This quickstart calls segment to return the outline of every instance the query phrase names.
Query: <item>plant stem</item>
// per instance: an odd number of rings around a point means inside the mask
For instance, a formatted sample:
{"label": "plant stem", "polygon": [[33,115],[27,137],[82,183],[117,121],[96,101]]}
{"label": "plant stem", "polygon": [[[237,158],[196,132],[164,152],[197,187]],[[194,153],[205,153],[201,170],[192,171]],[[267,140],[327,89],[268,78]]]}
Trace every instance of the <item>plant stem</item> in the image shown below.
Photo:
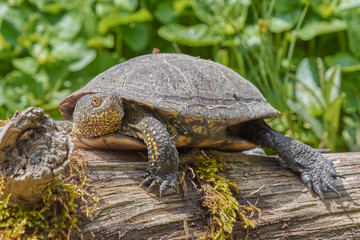
{"label": "plant stem", "polygon": [[[301,15],[295,29],[295,33],[290,43],[289,50],[287,58],[288,67],[287,67],[284,80],[284,87],[287,87],[288,85],[290,68],[290,64],[292,59],[293,54],[297,38],[297,35],[300,28],[304,20],[306,14],[309,7],[309,3],[306,3]],[[286,89],[285,89],[286,91],[288,90]]]}

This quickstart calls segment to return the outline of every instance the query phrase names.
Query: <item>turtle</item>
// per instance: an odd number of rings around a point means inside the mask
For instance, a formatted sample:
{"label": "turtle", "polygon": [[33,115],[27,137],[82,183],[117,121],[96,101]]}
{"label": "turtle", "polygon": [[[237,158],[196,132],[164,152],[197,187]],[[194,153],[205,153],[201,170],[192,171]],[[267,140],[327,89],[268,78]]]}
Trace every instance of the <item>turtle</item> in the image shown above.
{"label": "turtle", "polygon": [[160,199],[166,190],[176,185],[179,162],[178,148],[208,148],[226,151],[243,151],[257,146],[269,148],[276,152],[286,166],[299,174],[303,183],[323,200],[325,191],[331,190],[340,196],[334,185],[335,179],[342,176],[336,172],[332,162],[326,158],[317,150],[301,142],[281,134],[270,127],[264,119],[279,117],[280,112],[270,105],[257,88],[249,81],[228,67],[213,61],[178,53],[159,53],[139,56],[116,65],[95,77],[84,86],[67,97],[60,104],[60,111],[64,118],[73,122],[72,134],[78,139],[78,144],[97,148],[114,149],[147,149],[149,163],[140,186],[149,185],[148,189],[158,184]]}

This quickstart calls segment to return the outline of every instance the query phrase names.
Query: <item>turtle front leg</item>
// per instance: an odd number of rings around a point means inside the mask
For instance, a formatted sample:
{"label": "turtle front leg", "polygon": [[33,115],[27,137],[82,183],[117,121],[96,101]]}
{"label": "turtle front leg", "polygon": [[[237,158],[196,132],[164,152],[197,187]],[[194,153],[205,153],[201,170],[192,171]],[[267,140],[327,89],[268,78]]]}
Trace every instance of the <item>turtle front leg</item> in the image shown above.
{"label": "turtle front leg", "polygon": [[159,191],[160,199],[162,198],[162,194],[168,189],[176,186],[179,161],[178,152],[174,143],[166,129],[160,121],[153,117],[145,117],[135,124],[129,124],[130,128],[136,131],[138,137],[142,138],[147,146],[149,163],[149,166],[146,171],[146,179],[139,185],[142,186],[147,183],[150,183],[148,190],[156,184],[159,184]]}
{"label": "turtle front leg", "polygon": [[302,181],[309,189],[315,191],[322,201],[324,199],[323,192],[329,189],[340,195],[334,186],[334,182],[337,177],[343,177],[337,173],[333,166],[333,163],[320,154],[320,152],[301,142],[285,136],[274,130],[261,119],[258,120],[250,121],[242,128],[246,138],[263,147],[269,148],[275,151],[281,158],[289,168],[296,172],[300,173]]}

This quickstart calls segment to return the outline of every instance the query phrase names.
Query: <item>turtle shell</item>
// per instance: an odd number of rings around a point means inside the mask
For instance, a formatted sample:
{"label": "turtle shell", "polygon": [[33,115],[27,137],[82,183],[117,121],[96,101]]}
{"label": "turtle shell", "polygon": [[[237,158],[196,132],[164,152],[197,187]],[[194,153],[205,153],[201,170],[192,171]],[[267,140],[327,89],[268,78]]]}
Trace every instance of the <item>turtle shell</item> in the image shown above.
{"label": "turtle shell", "polygon": [[98,75],[86,85],[63,100],[60,104],[60,111],[65,119],[71,119],[77,100],[85,94],[104,92],[114,92],[126,100],[132,101],[158,111],[162,116],[169,117],[180,114],[189,119],[197,115],[207,119],[226,119],[234,123],[251,119],[276,117],[280,113],[270,105],[256,87],[247,80],[229,68],[215,62],[182,54],[169,54],[161,53],[140,56],[119,64]]}

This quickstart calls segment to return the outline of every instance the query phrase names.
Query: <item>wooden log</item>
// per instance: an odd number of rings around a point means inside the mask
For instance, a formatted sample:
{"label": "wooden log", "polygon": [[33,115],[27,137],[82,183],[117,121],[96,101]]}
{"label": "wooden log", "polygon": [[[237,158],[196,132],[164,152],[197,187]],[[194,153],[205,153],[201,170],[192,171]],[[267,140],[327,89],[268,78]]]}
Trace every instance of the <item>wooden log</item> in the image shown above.
{"label": "wooden log", "polygon": [[6,125],[0,127],[0,178],[5,178],[5,186],[2,190],[4,194],[0,196],[0,200],[11,194],[10,201],[16,203],[33,204],[39,201],[44,190],[56,176],[64,172],[69,163],[69,158],[73,150],[74,146],[68,133],[61,128],[40,108],[31,107],[21,112],[16,112],[12,118]]}
{"label": "wooden log", "polygon": [[[347,153],[325,154],[328,159],[332,160],[338,172],[347,178],[336,180],[336,187],[342,195],[342,198],[331,192],[325,192],[326,201],[322,202],[319,198],[308,191],[295,173],[278,165],[277,157],[271,157],[248,155],[240,153],[221,153],[227,162],[232,163],[233,168],[227,171],[228,179],[235,179],[244,197],[262,210],[261,219],[255,229],[249,230],[249,239],[360,239],[360,153]],[[75,154],[87,159],[89,163],[88,169],[94,184],[94,190],[102,199],[99,209],[94,219],[83,224],[84,233],[94,232],[96,239],[193,239],[204,234],[208,216],[207,209],[201,206],[200,195],[191,184],[188,184],[188,199],[184,199],[182,194],[171,190],[166,193],[161,202],[157,195],[157,191],[153,190],[148,193],[138,186],[141,181],[139,177],[147,166],[146,153],[91,150],[79,150]],[[192,153],[181,154],[181,159],[190,159]],[[237,235],[246,236],[242,229],[237,229]]]}

